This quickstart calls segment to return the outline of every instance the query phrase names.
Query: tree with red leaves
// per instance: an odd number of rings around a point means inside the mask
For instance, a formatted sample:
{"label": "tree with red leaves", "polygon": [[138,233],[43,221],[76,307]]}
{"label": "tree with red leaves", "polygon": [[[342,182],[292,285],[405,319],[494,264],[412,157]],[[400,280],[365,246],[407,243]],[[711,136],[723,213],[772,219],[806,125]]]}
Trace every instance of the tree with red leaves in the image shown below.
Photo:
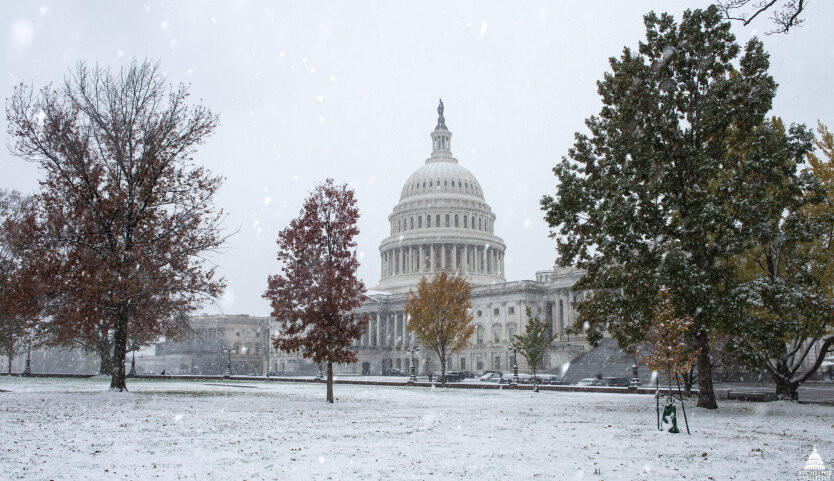
{"label": "tree with red leaves", "polygon": [[312,192],[305,202],[298,217],[279,233],[277,259],[282,265],[282,273],[268,277],[268,287],[263,297],[270,301],[273,316],[281,326],[281,331],[274,339],[274,347],[287,353],[298,352],[317,363],[327,362],[327,402],[333,403],[333,363],[351,363],[359,361],[356,354],[349,346],[365,332],[367,320],[351,312],[360,306],[365,290],[363,282],[357,278],[358,261],[356,253],[359,214],[354,193],[347,185],[336,186],[332,178],[327,180]]}
{"label": "tree with red leaves", "polygon": [[224,213],[215,209],[212,199],[223,181],[192,161],[196,146],[215,130],[218,118],[202,105],[188,107],[186,86],[169,87],[156,62],[133,63],[115,73],[80,63],[60,88],[46,87],[35,94],[30,86],[19,85],[7,103],[8,126],[15,154],[38,165],[44,175],[34,199],[35,208],[17,224],[13,232],[19,250],[30,263],[29,282],[42,287],[46,300],[41,328],[63,343],[79,338],[93,345],[101,334],[113,339],[111,390],[126,391],[124,362],[127,350],[174,333],[186,315],[222,293],[226,281],[217,278],[205,255],[219,248],[225,239],[219,226]]}
{"label": "tree with red leaves", "polygon": [[22,350],[24,342],[31,341],[31,328],[39,313],[38,296],[26,288],[36,287],[27,281],[27,269],[23,258],[14,246],[8,228],[17,222],[31,206],[31,198],[22,196],[19,192],[0,189],[0,354],[8,357],[8,373],[11,374],[12,362],[15,355]]}

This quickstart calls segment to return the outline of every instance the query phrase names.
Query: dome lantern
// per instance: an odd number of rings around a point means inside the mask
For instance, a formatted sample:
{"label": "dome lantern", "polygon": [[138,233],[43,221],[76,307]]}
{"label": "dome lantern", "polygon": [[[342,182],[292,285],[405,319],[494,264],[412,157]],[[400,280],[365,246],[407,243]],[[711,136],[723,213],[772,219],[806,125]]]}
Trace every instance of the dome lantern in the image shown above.
{"label": "dome lantern", "polygon": [[440,158],[451,158],[450,141],[452,134],[446,127],[444,114],[444,105],[441,98],[437,109],[438,115],[438,122],[434,131],[430,134],[432,139],[433,145],[432,155],[429,161]]}

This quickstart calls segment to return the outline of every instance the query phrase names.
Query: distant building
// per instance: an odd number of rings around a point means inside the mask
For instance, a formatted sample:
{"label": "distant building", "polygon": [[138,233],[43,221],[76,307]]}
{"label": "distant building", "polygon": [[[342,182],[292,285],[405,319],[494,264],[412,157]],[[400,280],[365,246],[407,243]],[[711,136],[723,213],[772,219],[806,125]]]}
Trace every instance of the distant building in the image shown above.
{"label": "distant building", "polygon": [[[576,311],[571,306],[585,294],[571,289],[582,273],[574,269],[558,268],[537,272],[534,280],[506,282],[504,275],[505,243],[494,232],[496,216],[485,198],[480,183],[451,153],[451,132],[446,128],[441,101],[437,126],[431,133],[432,155],[405,181],[399,200],[388,219],[390,227],[389,234],[380,244],[381,269],[379,283],[355,313],[370,318],[367,332],[354,343],[360,362],[335,366],[336,373],[381,375],[394,368],[408,371],[411,357],[406,349],[416,342],[408,328],[403,309],[407,292],[416,287],[421,278],[445,269],[463,275],[473,286],[472,298],[475,332],[467,348],[448,359],[448,368],[480,373],[486,370],[511,370],[511,359],[507,347],[513,336],[524,332],[526,321],[525,308],[530,307],[534,315],[547,322],[559,337],[551,346],[545,367],[559,366],[588,349],[584,339],[568,336],[565,330],[576,322]],[[233,374],[263,374],[267,362],[264,350],[267,328],[274,335],[278,328],[276,323],[264,317],[214,315],[194,317],[191,321],[192,330],[182,341],[159,344],[156,356],[190,356],[190,363],[182,360],[178,372],[218,374],[225,370],[224,346],[231,345],[238,351],[231,356]],[[269,372],[279,374],[314,373],[317,367],[299,353],[289,355],[273,350],[269,354]],[[439,362],[433,354],[422,348],[419,355],[419,372],[439,370]],[[520,354],[517,359],[522,372],[528,367]]]}
{"label": "distant building", "polygon": [[[512,368],[507,346],[514,335],[524,332],[526,321],[525,308],[529,306],[534,314],[547,322],[560,337],[552,346],[547,362],[550,367],[566,362],[588,347],[581,339],[570,340],[565,331],[577,319],[572,303],[582,298],[583,293],[573,291],[572,287],[582,274],[578,270],[558,268],[537,272],[535,280],[506,282],[504,275],[505,243],[495,233],[495,214],[485,199],[480,183],[470,171],[459,164],[451,152],[451,133],[446,126],[441,101],[437,126],[431,133],[432,155],[404,183],[399,200],[388,219],[390,227],[389,234],[380,244],[381,269],[380,281],[356,313],[370,318],[368,330],[354,345],[360,360],[357,364],[337,366],[337,372],[380,375],[392,368],[406,370],[410,367],[410,354],[405,350],[415,342],[403,312],[407,291],[415,288],[421,278],[445,269],[462,275],[473,285],[472,300],[475,332],[468,347],[448,360],[448,368],[479,373],[488,369],[507,370]],[[420,353],[420,371],[439,369],[439,364],[432,354],[423,349]],[[518,362],[522,370],[526,370],[524,359],[518,355]]]}

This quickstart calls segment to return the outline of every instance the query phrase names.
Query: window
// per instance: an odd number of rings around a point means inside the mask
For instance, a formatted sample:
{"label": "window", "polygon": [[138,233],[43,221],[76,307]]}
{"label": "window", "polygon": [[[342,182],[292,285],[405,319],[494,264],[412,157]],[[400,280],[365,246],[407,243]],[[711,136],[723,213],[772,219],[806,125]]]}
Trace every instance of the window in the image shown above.
{"label": "window", "polygon": [[477,368],[478,371],[483,371],[484,369],[483,356],[480,354],[479,354],[476,356]]}
{"label": "window", "polygon": [[400,232],[401,230],[401,221],[398,220],[397,225],[397,232]]}
{"label": "window", "polygon": [[496,355],[494,359],[494,369],[496,370],[500,370],[501,368],[501,361],[500,354],[498,355]]}
{"label": "window", "polygon": [[507,325],[508,336],[508,340],[509,342],[513,342],[516,334],[516,325],[515,323],[511,323]]}
{"label": "window", "polygon": [[401,360],[402,359],[398,358],[396,360],[396,368],[399,369],[402,367],[401,364]]}
{"label": "window", "polygon": [[482,220],[479,216],[478,223],[478,229],[481,230],[482,230]]}
{"label": "window", "polygon": [[427,215],[426,220],[426,224],[427,228],[431,228],[431,215]]}
{"label": "window", "polygon": [[466,361],[465,357],[461,357],[460,360],[460,368],[461,370],[465,370],[466,368]]}
{"label": "window", "polygon": [[509,314],[514,314],[515,312],[515,311],[514,307],[509,307]]}
{"label": "window", "polygon": [[477,317],[481,317],[482,316],[482,312],[483,311],[479,310],[477,312]]}
{"label": "window", "polygon": [[499,308],[495,308],[493,311],[494,316],[498,316],[500,312]]}
{"label": "window", "polygon": [[429,183],[429,187],[433,187],[433,183],[431,180]]}
{"label": "window", "polygon": [[460,216],[456,215],[454,217],[454,225],[455,227],[459,227],[459,217]]}
{"label": "window", "polygon": [[474,230],[475,226],[475,219],[474,214],[471,218],[471,226]]}
{"label": "window", "polygon": [[477,344],[483,344],[484,342],[484,328],[481,324],[476,327],[476,334]]}
{"label": "window", "polygon": [[448,186],[448,181],[446,180],[444,180],[444,187]]}
{"label": "window", "polygon": [[445,219],[445,225],[446,227],[450,227],[450,215],[448,214],[446,214]]}
{"label": "window", "polygon": [[502,327],[500,324],[496,324],[492,326],[493,332],[493,342],[497,344],[501,342],[501,333]]}
{"label": "window", "polygon": [[435,227],[440,227],[440,216],[438,213],[435,218]]}
{"label": "window", "polygon": [[418,219],[418,228],[422,228],[422,216],[419,216]]}
{"label": "window", "polygon": [[468,227],[468,221],[467,223],[468,217],[469,216],[464,216],[463,219],[463,227],[466,228]]}

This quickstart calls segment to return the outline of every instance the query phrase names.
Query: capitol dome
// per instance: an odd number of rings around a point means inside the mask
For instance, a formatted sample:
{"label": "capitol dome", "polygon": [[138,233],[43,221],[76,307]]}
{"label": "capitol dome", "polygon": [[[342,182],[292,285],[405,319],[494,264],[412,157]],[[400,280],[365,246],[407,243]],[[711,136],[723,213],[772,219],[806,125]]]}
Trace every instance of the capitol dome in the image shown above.
{"label": "capitol dome", "polygon": [[471,172],[459,164],[457,159],[452,156],[450,147],[451,133],[445,125],[442,99],[438,108],[438,123],[431,135],[432,143],[432,155],[406,181],[401,191],[400,200],[389,217],[390,235],[380,244],[381,264],[381,278],[376,290],[392,292],[406,292],[417,285],[423,276],[430,276],[443,269],[460,274],[474,286],[504,283],[504,242],[493,233],[495,215],[485,200],[480,184]]}

